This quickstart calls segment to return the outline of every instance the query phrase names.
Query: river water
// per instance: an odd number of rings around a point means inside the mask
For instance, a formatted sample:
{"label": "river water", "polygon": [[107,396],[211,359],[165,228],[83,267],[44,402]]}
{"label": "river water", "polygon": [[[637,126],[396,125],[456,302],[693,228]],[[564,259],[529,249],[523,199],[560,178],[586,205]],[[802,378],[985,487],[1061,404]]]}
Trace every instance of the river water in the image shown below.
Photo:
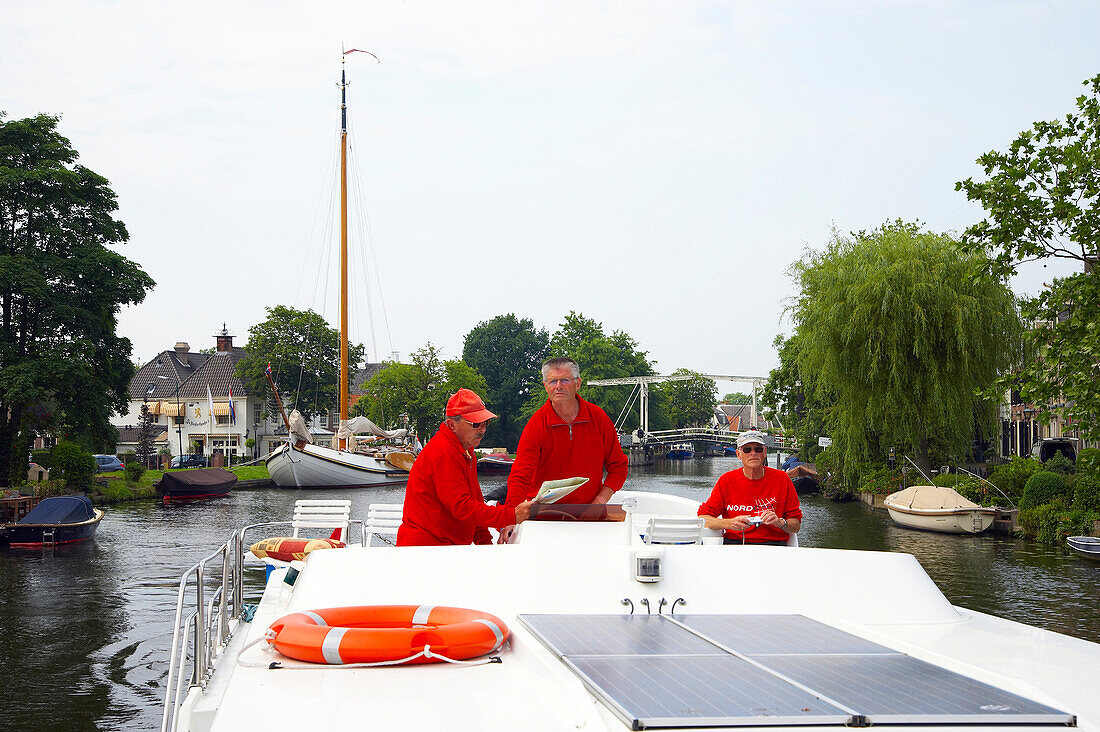
{"label": "river water", "polygon": [[[0,550],[0,730],[123,730],[159,728],[178,579],[187,568],[222,544],[238,526],[269,520],[288,520],[295,500],[305,497],[344,497],[353,500],[352,517],[364,517],[369,502],[400,503],[404,487],[334,491],[241,490],[224,499],[198,504],[167,507],[150,500],[109,507],[92,544],[72,548],[31,552]],[[1100,564],[1026,541],[994,536],[948,536],[894,527],[885,511],[872,511],[859,503],[834,503],[815,496],[803,497],[804,526],[799,536],[803,546],[908,552],[915,556],[952,603],[1100,643]],[[700,458],[631,469],[628,489],[665,492],[703,501],[720,474],[739,465],[735,458]],[[503,483],[504,478],[483,477],[486,492]]]}

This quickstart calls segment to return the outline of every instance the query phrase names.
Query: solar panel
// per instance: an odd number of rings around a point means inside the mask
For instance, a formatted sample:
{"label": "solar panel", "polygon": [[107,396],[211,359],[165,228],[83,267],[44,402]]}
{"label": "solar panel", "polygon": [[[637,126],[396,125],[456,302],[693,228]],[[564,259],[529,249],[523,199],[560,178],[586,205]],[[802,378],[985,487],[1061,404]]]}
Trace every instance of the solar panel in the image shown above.
{"label": "solar panel", "polygon": [[852,715],[792,685],[779,683],[769,674],[734,656],[727,654],[722,656],[582,657],[565,659],[567,663],[610,709],[633,729],[661,727],[813,725],[847,723]]}
{"label": "solar panel", "polygon": [[1074,724],[1074,716],[936,666],[799,615],[519,615],[519,620],[583,680],[587,687],[631,728],[848,724]]}
{"label": "solar panel", "polygon": [[751,656],[770,654],[851,654],[898,653],[893,650],[800,615],[675,615],[676,621],[736,652]]}
{"label": "solar panel", "polygon": [[523,615],[522,619],[525,625],[560,656],[613,655],[670,655],[727,654],[722,649],[673,623],[665,622],[661,615]]}

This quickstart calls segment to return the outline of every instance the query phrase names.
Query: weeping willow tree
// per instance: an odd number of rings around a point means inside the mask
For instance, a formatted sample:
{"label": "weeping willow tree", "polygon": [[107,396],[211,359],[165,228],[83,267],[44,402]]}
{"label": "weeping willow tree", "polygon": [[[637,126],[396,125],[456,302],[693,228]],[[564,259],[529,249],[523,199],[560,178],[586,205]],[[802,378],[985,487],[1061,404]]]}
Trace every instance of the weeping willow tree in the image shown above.
{"label": "weeping willow tree", "polygon": [[813,375],[816,388],[827,391],[829,428],[842,461],[882,460],[891,445],[901,454],[911,454],[924,470],[931,466],[931,449],[957,459],[972,442],[976,427],[988,438],[995,427],[996,403],[980,396],[1018,358],[1021,327],[1014,297],[1003,280],[986,275],[986,260],[979,254],[962,252],[952,237],[922,231],[919,224],[898,221],[847,238],[836,233],[824,252],[811,252],[790,268],[800,292],[793,307],[800,371]]}

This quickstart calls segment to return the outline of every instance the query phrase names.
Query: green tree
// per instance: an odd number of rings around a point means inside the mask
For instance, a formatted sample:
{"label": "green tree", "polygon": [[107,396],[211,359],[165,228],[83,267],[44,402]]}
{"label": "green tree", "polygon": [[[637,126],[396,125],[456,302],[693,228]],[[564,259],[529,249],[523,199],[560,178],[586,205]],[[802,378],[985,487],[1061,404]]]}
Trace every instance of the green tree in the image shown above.
{"label": "green tree", "polygon": [[512,313],[479,323],[464,337],[463,360],[483,376],[488,385],[487,406],[501,417],[492,423],[483,441],[487,445],[503,445],[514,452],[525,421],[522,415],[523,406],[531,398],[533,386],[539,383],[541,363],[545,360],[548,348],[549,338],[545,329],[536,329],[530,319],[519,319]]}
{"label": "green tree", "polygon": [[741,392],[732,392],[726,394],[721,398],[720,402],[726,404],[737,405],[752,404],[752,396]]}
{"label": "green tree", "polygon": [[1100,169],[1100,74],[1085,82],[1087,93],[1076,99],[1077,112],[1060,119],[1037,122],[1013,141],[1006,152],[991,151],[977,159],[986,179],[977,182],[971,177],[955,186],[985,208],[985,219],[966,230],[963,241],[969,248],[990,255],[992,268],[998,273],[1013,273],[1021,263],[1047,259],[1068,259],[1082,264],[1084,272],[1056,280],[1036,297],[1022,303],[1024,319],[1039,324],[1025,335],[1028,349],[1020,360],[1021,368],[1004,381],[1047,414],[1049,405],[1065,403],[1063,413],[1081,428],[1087,439],[1100,439],[1100,381],[1096,377],[1096,364],[1100,362],[1100,271],[1096,270],[1100,251],[1100,210],[1096,207]]}
{"label": "green tree", "polygon": [[[635,387],[629,385],[595,387],[588,384],[592,380],[650,375],[655,374],[647,352],[639,350],[638,342],[624,331],[614,331],[609,335],[605,333],[602,324],[579,313],[571,311],[551,338],[548,357],[566,356],[578,361],[583,381],[580,393],[583,398],[601,406],[614,421],[620,413],[624,413],[623,429],[629,431],[639,427],[637,411],[626,407],[636,403]],[[663,393],[656,389],[650,389],[650,429],[663,429],[669,425]],[[537,383],[531,386],[531,396],[523,411],[525,419],[545,403],[546,396],[541,384],[541,371]]]}
{"label": "green tree", "polygon": [[714,414],[714,409],[717,404],[717,386],[713,380],[688,369],[682,368],[674,371],[672,375],[689,375],[693,377],[687,380],[667,382],[661,385],[661,389],[667,400],[667,413],[674,428],[701,426],[707,424]]}
{"label": "green tree", "polygon": [[489,391],[485,379],[475,370],[463,362],[456,360],[444,361],[437,347],[430,343],[413,353],[410,364],[391,363],[372,377],[364,386],[364,394],[356,404],[352,413],[366,415],[378,424],[387,427],[403,426],[403,419],[407,415],[409,428],[424,441],[433,434],[444,416],[447,398],[460,388],[468,388],[483,396]]}
{"label": "green tree", "polygon": [[819,450],[818,437],[826,434],[826,405],[830,398],[824,385],[818,385],[812,374],[803,373],[799,364],[798,334],[788,338],[777,336],[773,344],[778,349],[779,365],[772,370],[759,396],[759,401],[763,408],[775,413],[788,432],[796,438],[801,458],[811,461]]}
{"label": "green tree", "polygon": [[[339,401],[340,361],[340,332],[330,327],[321,315],[311,310],[300,310],[280,305],[267,308],[268,318],[249,329],[248,355],[238,362],[235,374],[251,393],[266,395],[269,413],[277,413],[277,407],[265,373],[269,363],[272,368],[272,376],[282,395],[287,409],[297,408],[307,421],[315,414],[338,407]],[[361,344],[348,343],[349,382],[363,358],[364,348]]]}
{"label": "green tree", "polygon": [[834,444],[846,460],[883,459],[890,445],[913,456],[923,468],[930,468],[932,447],[942,448],[949,457],[959,457],[974,438],[976,412],[984,432],[994,429],[990,402],[976,401],[975,393],[988,388],[1017,352],[1020,325],[1012,294],[1001,279],[984,274],[988,260],[979,254],[963,252],[950,236],[923,232],[918,224],[898,221],[848,238],[836,234],[823,252],[811,252],[791,267],[799,293],[793,308],[800,374],[815,374],[813,385],[819,397],[832,402],[828,417]]}
{"label": "green tree", "polygon": [[129,239],[124,224],[113,217],[118,202],[106,179],[76,162],[78,154],[57,130],[58,118],[46,115],[6,122],[0,112],[0,375],[0,484],[7,485],[11,475],[26,475],[27,447],[32,431],[54,425],[63,435],[93,450],[112,445],[118,434],[109,424],[110,414],[125,411],[133,370],[130,341],[115,334],[119,307],[141,302],[154,282],[139,266],[109,248]]}

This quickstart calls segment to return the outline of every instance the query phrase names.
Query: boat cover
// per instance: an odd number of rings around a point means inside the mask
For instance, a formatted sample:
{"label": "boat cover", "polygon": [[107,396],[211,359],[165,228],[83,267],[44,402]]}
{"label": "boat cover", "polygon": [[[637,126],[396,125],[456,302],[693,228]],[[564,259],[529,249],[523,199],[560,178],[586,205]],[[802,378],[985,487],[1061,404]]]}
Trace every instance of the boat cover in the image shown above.
{"label": "boat cover", "polygon": [[931,509],[982,508],[977,504],[967,499],[949,487],[931,486],[913,486],[892,494],[885,499],[896,506],[915,509]]}
{"label": "boat cover", "polygon": [[208,468],[204,469],[165,473],[158,485],[158,490],[164,491],[174,488],[192,488],[204,486],[222,486],[234,484],[238,479],[234,473],[221,468]]}
{"label": "boat cover", "polygon": [[84,496],[59,496],[46,498],[41,501],[25,516],[17,523],[24,524],[67,524],[83,522],[94,518],[94,508],[91,500]]}

